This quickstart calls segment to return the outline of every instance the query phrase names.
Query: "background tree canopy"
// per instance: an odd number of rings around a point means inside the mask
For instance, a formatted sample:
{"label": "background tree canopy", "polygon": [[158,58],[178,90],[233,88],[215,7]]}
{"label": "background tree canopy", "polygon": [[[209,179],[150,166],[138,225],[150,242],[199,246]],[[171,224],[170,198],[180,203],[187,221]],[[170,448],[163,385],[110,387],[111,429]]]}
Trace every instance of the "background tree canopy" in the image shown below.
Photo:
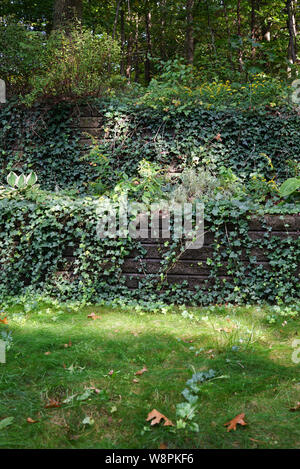
{"label": "background tree canopy", "polygon": [[108,47],[112,49],[111,63],[106,65],[111,75],[122,75],[129,83],[149,84],[153,77],[159,77],[168,62],[177,59],[186,64],[192,65],[201,81],[218,80],[229,80],[233,82],[247,82],[253,75],[261,73],[283,79],[291,79],[296,77],[298,64],[297,53],[297,15],[299,11],[299,3],[295,0],[162,0],[158,1],[150,0],[44,0],[40,1],[20,0],[2,0],[0,8],[0,76],[7,80],[10,93],[27,87],[29,78],[33,73],[43,68],[42,53],[49,38],[59,30],[65,31],[67,35],[76,24],[94,36],[108,37],[115,41],[114,45],[110,42]]}

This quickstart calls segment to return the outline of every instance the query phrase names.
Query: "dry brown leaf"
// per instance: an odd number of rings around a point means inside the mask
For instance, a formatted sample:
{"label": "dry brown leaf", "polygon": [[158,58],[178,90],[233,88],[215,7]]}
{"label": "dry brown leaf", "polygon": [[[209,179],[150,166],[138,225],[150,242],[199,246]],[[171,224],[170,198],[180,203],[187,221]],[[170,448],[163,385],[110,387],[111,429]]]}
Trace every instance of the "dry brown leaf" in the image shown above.
{"label": "dry brown leaf", "polygon": [[163,449],[168,449],[168,446],[166,444],[162,443],[161,445],[160,443],[159,449],[165,450]]}
{"label": "dry brown leaf", "polygon": [[29,417],[27,418],[27,422],[33,424],[33,423],[37,423],[38,421],[39,420],[34,420]]}
{"label": "dry brown leaf", "polygon": [[2,318],[4,319],[0,319],[0,323],[4,324],[8,324],[8,322],[7,317]]}
{"label": "dry brown leaf", "polygon": [[95,313],[91,313],[91,314],[87,316],[89,318],[94,320],[99,319],[101,319],[101,316],[96,315]]}
{"label": "dry brown leaf", "polygon": [[233,330],[237,328],[237,326],[233,325],[231,329],[224,327],[226,328],[219,328],[215,329],[219,332],[223,332],[222,331],[226,333],[230,333],[234,331]]}
{"label": "dry brown leaf", "polygon": [[160,423],[163,418],[164,422],[164,426],[174,426],[174,424],[165,416],[155,409],[153,409],[148,415],[146,421],[151,421],[151,426],[155,425]]}
{"label": "dry brown leaf", "polygon": [[227,431],[228,432],[232,430],[232,428],[235,432],[237,424],[239,424],[243,426],[247,425],[244,420],[245,416],[245,414],[243,413],[241,413],[234,418],[228,422],[224,424],[224,426],[228,426]]}
{"label": "dry brown leaf", "polygon": [[133,379],[133,383],[139,383],[139,379],[135,379],[137,378]]}
{"label": "dry brown leaf", "polygon": [[295,412],[296,411],[300,411],[300,402],[297,402],[296,406],[292,408],[290,408],[290,411]]}
{"label": "dry brown leaf", "polygon": [[215,137],[215,138],[217,141],[221,141],[222,142],[221,134],[219,132]]}
{"label": "dry brown leaf", "polygon": [[144,366],[143,368],[135,373],[135,375],[141,375],[149,370],[145,367],[147,366]]}
{"label": "dry brown leaf", "polygon": [[61,407],[61,403],[60,403],[57,401],[53,399],[50,399],[48,403],[48,404],[45,405],[45,408],[57,408]]}

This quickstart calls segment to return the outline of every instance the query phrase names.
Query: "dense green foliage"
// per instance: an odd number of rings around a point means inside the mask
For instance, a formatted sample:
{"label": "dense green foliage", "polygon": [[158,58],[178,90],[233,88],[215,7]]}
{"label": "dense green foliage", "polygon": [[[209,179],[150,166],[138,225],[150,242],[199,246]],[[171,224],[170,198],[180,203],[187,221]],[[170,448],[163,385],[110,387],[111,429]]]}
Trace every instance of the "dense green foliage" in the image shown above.
{"label": "dense green foliage", "polygon": [[[135,291],[129,291],[125,285],[125,279],[121,275],[122,266],[130,251],[135,248],[140,252],[139,259],[143,258],[144,253],[139,241],[129,238],[105,239],[99,240],[96,229],[99,218],[99,208],[102,202],[99,198],[75,198],[43,193],[34,188],[25,196],[13,196],[0,200],[0,256],[1,260],[0,287],[1,296],[20,292],[27,288],[35,290],[42,289],[62,299],[71,298],[101,299],[108,300],[116,296],[152,300],[158,297],[179,303],[207,304],[227,301],[232,302],[260,301],[279,302],[291,302],[297,296],[298,280],[296,273],[299,256],[299,241],[287,236],[283,239],[272,235],[272,231],[266,226],[266,233],[263,239],[252,240],[248,234],[248,224],[252,213],[262,217],[262,210],[256,205],[236,200],[224,200],[212,201],[205,206],[205,221],[215,235],[213,257],[206,260],[211,269],[209,283],[204,285],[195,293],[188,293],[184,283],[180,286],[166,287],[166,273],[182,249],[180,242],[171,240],[167,251],[163,256],[159,273],[155,275],[147,275],[141,283],[143,287]],[[257,260],[252,250],[259,247],[263,249],[265,255],[270,262],[270,270],[266,270]],[[71,250],[76,259],[71,268],[73,273],[60,275],[56,273],[67,270],[68,260],[65,256]],[[218,277],[223,269],[230,278],[222,280]],[[241,257],[242,252],[246,252],[248,263],[242,262]],[[235,226],[228,232],[228,224]]]}
{"label": "dense green foliage", "polygon": [[87,158],[83,158],[83,151],[79,141],[79,131],[72,127],[72,111],[77,110],[67,105],[59,105],[52,108],[33,107],[30,111],[24,107],[11,104],[0,108],[0,119],[2,123],[0,130],[1,163],[0,172],[0,181],[5,182],[7,175],[11,169],[28,173],[35,170],[42,188],[47,189],[76,187],[81,191],[87,188],[83,184],[97,179],[98,174],[103,183],[113,187],[121,175],[136,176],[141,158],[163,166],[172,165],[179,168],[204,165],[217,169],[223,166],[230,168],[239,176],[247,180],[251,175],[264,177],[268,181],[273,179],[281,181],[294,176],[300,150],[299,115],[290,109],[273,112],[269,110],[245,110],[196,107],[186,106],[181,110],[174,106],[167,111],[111,100],[92,105],[101,117],[101,127],[99,136],[91,153],[86,149]]}
{"label": "dense green foliage", "polygon": [[[245,82],[254,73],[263,72],[268,78],[281,76],[284,80],[297,74],[297,24],[300,4],[295,0],[199,0],[144,0],[107,0],[103,3],[96,0],[43,0],[39,2],[2,0],[0,8],[0,24],[8,30],[4,43],[10,50],[15,49],[19,57],[28,58],[31,49],[34,58],[34,49],[30,40],[11,35],[9,31],[10,26],[22,25],[32,38],[32,32],[43,32],[44,40],[50,38],[53,31],[66,26],[63,14],[69,15],[67,8],[73,5],[77,13],[71,19],[72,27],[78,21],[95,35],[107,34],[117,41],[122,53],[118,65],[118,70],[130,82],[149,83],[152,78],[161,75],[160,63],[180,58],[194,67],[201,76],[203,81],[226,80],[233,82]],[[22,73],[28,62],[15,61],[15,67],[10,67],[13,77],[20,72],[20,79],[26,84],[28,76]],[[10,90],[14,91],[15,80],[8,73],[7,78]],[[7,70],[8,64],[0,59],[0,75]],[[290,25],[294,21],[295,31]],[[288,66],[291,70],[287,73]]]}

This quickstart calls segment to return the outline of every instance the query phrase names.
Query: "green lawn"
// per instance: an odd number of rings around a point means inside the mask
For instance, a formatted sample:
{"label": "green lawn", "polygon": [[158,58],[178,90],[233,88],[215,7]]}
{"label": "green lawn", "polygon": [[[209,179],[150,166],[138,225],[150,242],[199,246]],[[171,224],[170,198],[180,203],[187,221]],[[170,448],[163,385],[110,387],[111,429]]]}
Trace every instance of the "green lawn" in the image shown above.
{"label": "green lawn", "polygon": [[[14,418],[11,424],[0,431],[0,448],[159,448],[162,444],[170,448],[300,448],[300,413],[288,410],[300,401],[300,385],[299,366],[292,362],[292,343],[299,332],[297,319],[288,319],[285,326],[283,317],[271,324],[265,319],[270,313],[267,307],[219,307],[190,309],[191,317],[179,310],[162,314],[155,314],[98,307],[71,308],[66,306],[52,307],[42,304],[25,312],[21,305],[5,310],[9,324],[0,324],[0,332],[11,331],[13,342],[6,356],[6,364],[0,364],[0,421],[8,417]],[[194,421],[199,427],[199,432],[177,428],[176,405],[186,401],[181,394],[193,373],[213,369],[217,378],[205,382],[200,386],[197,411]],[[172,420],[174,427],[152,426],[145,419],[154,408]],[[245,413],[246,427],[238,426],[236,431],[227,432],[224,424],[240,413]],[[51,398],[63,404],[58,408],[44,408]],[[145,366],[149,370],[138,377],[134,373]],[[86,316],[93,312],[102,317],[94,320]],[[87,416],[95,422],[91,425],[82,423]],[[27,418],[34,419],[37,423],[28,423]],[[85,391],[93,387],[100,391]]]}

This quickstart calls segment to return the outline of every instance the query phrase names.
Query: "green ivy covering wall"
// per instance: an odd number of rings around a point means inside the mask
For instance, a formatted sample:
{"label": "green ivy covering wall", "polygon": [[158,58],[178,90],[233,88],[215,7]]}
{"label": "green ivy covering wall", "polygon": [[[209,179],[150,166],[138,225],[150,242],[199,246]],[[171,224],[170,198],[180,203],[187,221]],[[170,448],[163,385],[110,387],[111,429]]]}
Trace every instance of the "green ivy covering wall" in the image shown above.
{"label": "green ivy covering wall", "polygon": [[[99,200],[91,198],[75,198],[50,195],[29,200],[16,198],[0,200],[0,298],[27,290],[46,292],[62,299],[73,298],[83,298],[95,301],[124,297],[152,301],[158,298],[175,303],[207,304],[229,302],[243,303],[248,302],[276,302],[293,303],[299,296],[299,279],[298,270],[300,254],[299,231],[299,217],[295,216],[292,228],[289,222],[284,225],[284,231],[278,236],[262,212],[245,203],[222,200],[205,205],[205,222],[209,229],[210,254],[202,257],[209,276],[191,292],[187,282],[169,283],[167,273],[180,258],[181,244],[171,239],[164,248],[161,254],[160,268],[156,274],[145,274],[136,289],[129,289],[128,276],[123,275],[123,266],[130,253],[135,250],[136,272],[143,272],[142,262],[148,253],[139,240],[125,239],[98,239],[96,229],[98,221],[97,210]],[[249,226],[254,213],[264,226],[260,238],[249,236]],[[262,250],[268,263],[267,269],[258,260],[255,254],[256,249]]]}
{"label": "green ivy covering wall", "polygon": [[[79,105],[74,107],[64,104],[55,107],[42,109],[38,107],[29,109],[11,103],[0,107],[0,159],[0,179],[2,183],[10,169],[36,170],[42,188],[53,189],[57,185],[62,188],[77,187],[84,191],[84,182],[91,181],[96,175],[95,168],[82,159],[82,148],[80,144],[80,132],[91,132],[98,136],[99,151],[110,160],[112,169],[118,169],[130,176],[135,174],[139,161],[143,158],[166,165],[173,164],[176,168],[192,163],[231,167],[237,174],[246,176],[253,172],[260,172],[270,179],[274,176],[280,181],[290,176],[289,160],[299,160],[300,146],[300,117],[296,112],[264,110],[224,110],[197,108],[188,108],[178,111],[175,106],[167,111],[151,109],[110,100],[94,103],[88,107]],[[98,126],[91,128],[76,129],[79,115],[86,116],[94,116],[98,121]],[[115,182],[111,177],[111,185]]]}

